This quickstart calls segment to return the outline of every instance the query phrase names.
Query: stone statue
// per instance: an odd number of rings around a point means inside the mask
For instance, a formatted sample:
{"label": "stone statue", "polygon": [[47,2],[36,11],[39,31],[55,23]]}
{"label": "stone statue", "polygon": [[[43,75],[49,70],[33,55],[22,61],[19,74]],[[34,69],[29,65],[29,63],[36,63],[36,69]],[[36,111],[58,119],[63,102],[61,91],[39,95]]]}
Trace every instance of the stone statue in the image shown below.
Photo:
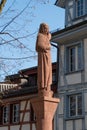
{"label": "stone statue", "polygon": [[38,54],[38,81],[37,79],[38,87],[38,91],[43,91],[50,92],[51,90],[50,85],[51,87],[52,81],[52,71],[51,56],[50,52],[51,48],[50,40],[51,38],[51,34],[49,32],[49,28],[47,24],[43,23],[41,23],[39,29],[39,31],[37,37],[36,46],[36,50]]}

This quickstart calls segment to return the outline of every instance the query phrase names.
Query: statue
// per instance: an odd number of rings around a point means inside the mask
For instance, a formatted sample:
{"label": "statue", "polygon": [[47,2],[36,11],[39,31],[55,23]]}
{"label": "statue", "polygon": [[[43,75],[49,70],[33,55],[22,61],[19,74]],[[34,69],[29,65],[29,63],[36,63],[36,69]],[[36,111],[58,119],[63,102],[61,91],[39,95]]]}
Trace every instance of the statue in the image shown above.
{"label": "statue", "polygon": [[51,56],[50,52],[51,48],[50,40],[51,38],[51,34],[49,32],[49,28],[47,24],[43,23],[41,23],[39,29],[39,31],[37,37],[36,46],[36,50],[38,54],[38,78],[37,82],[38,86],[38,91],[41,92],[41,91],[50,92],[51,90],[50,85],[51,87],[52,81],[52,71]]}

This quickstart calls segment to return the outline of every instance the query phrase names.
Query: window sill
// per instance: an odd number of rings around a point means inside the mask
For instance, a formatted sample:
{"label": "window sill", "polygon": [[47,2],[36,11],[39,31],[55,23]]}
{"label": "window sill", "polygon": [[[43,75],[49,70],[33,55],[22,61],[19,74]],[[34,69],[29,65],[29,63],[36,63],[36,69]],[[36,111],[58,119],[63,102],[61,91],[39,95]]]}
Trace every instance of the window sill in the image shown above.
{"label": "window sill", "polygon": [[0,127],[5,126],[11,125],[9,126],[15,125],[19,125],[20,123],[19,121],[18,123],[14,123],[2,124],[4,123],[0,124]]}
{"label": "window sill", "polygon": [[83,119],[85,117],[82,115],[80,116],[67,117],[65,119],[66,121],[71,120]]}
{"label": "window sill", "polygon": [[72,71],[70,72],[66,72],[65,75],[67,75],[77,73],[82,73],[80,72],[84,70],[82,69],[80,70]]}
{"label": "window sill", "polygon": [[87,14],[85,14],[81,16],[78,16],[71,21],[75,22],[74,21],[82,19],[87,16]]}

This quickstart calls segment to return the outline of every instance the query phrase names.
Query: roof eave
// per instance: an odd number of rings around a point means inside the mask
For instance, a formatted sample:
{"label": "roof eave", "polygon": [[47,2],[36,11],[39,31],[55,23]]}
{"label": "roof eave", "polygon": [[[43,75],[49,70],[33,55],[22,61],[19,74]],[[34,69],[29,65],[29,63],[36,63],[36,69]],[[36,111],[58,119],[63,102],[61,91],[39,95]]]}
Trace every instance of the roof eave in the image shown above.
{"label": "roof eave", "polygon": [[65,8],[65,0],[56,0],[55,5],[61,7],[61,8]]}
{"label": "roof eave", "polygon": [[66,42],[76,38],[77,40],[77,38],[82,36],[83,37],[87,36],[87,21],[83,21],[85,22],[82,22],[78,24],[71,26],[73,27],[68,27],[59,31],[58,31],[54,33],[52,33],[52,40],[51,41],[59,44],[60,43],[65,44],[63,43],[68,43]]}

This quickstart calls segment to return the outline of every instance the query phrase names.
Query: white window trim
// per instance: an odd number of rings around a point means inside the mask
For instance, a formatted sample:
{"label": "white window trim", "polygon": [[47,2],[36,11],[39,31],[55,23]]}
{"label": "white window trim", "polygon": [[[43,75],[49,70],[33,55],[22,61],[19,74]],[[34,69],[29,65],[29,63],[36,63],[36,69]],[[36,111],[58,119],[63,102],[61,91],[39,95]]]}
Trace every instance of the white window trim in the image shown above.
{"label": "white window trim", "polygon": [[[81,95],[82,97],[82,94],[74,94],[76,95],[73,94],[69,96],[69,117],[73,117],[80,116],[82,115],[78,115],[78,104],[77,106],[78,102],[78,96]],[[70,115],[70,96],[73,96],[74,95],[76,100],[75,103],[76,107],[75,111],[77,113],[73,116]]]}
{"label": "white window trim", "polygon": [[87,14],[87,0],[83,0],[83,14],[78,16],[77,11],[77,1],[79,0],[75,0],[75,4],[76,3],[74,7],[74,8],[73,12],[75,10],[74,14],[75,12],[74,16],[75,14],[75,18],[79,18]]}
{"label": "white window trim", "polygon": [[[83,57],[82,59],[83,55],[83,42],[81,41],[79,41],[74,43],[68,44],[65,46],[65,74],[67,74],[79,71],[83,70]],[[71,47],[78,46],[80,43],[81,45],[81,56],[82,64],[80,69],[77,67],[78,68],[73,71],[70,71],[69,60],[69,54],[67,57],[67,51],[69,51],[70,46]],[[68,60],[67,62],[67,58],[68,56]],[[77,64],[77,60],[76,63]],[[70,52],[68,52],[68,53],[69,53]],[[77,55],[77,57],[78,57],[78,56]],[[77,66],[78,66],[79,65],[77,65]],[[68,68],[67,69],[67,67],[68,67]]]}

